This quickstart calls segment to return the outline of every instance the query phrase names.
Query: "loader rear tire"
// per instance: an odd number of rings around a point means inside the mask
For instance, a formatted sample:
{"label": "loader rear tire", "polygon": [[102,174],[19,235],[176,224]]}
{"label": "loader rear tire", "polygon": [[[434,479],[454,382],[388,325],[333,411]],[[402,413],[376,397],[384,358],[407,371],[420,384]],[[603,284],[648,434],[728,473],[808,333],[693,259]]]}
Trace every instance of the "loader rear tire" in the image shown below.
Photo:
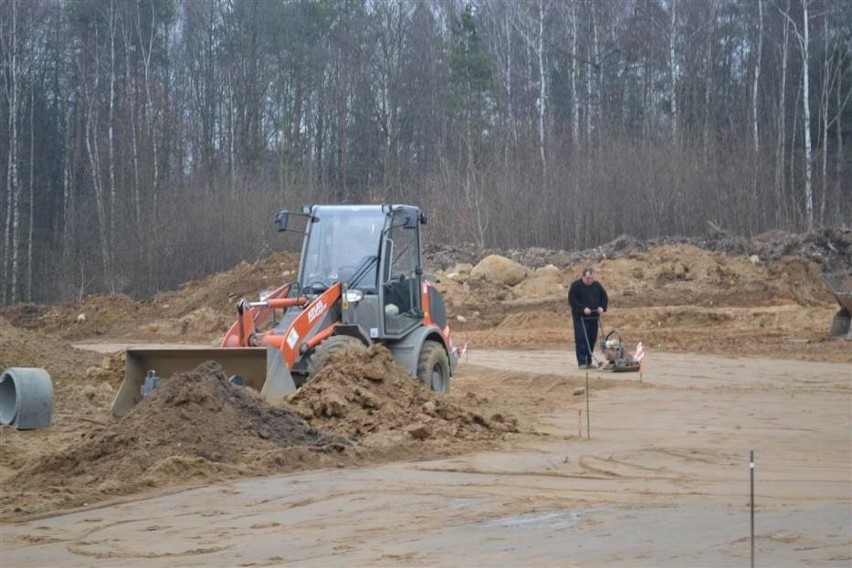
{"label": "loader rear tire", "polygon": [[308,374],[307,380],[309,383],[324,366],[329,356],[334,353],[349,349],[366,349],[364,343],[354,337],[343,335],[335,335],[326,339],[315,348],[314,352],[310,355],[307,366]]}
{"label": "loader rear tire", "polygon": [[418,359],[417,376],[417,380],[432,391],[443,393],[449,392],[450,369],[448,356],[445,349],[439,342],[428,340],[424,342]]}

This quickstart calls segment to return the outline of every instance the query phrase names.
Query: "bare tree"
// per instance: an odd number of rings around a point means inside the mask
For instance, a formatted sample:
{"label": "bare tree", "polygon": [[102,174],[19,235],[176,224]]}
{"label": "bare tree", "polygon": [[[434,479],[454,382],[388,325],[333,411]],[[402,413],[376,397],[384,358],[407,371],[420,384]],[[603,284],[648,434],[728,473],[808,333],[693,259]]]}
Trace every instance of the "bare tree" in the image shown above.
{"label": "bare tree", "polygon": [[89,89],[87,76],[83,75],[81,80],[84,81],[85,99],[88,104],[86,111],[85,140],[86,148],[89,159],[92,184],[94,189],[100,248],[101,265],[103,272],[103,280],[107,289],[111,292],[115,291],[111,260],[112,252],[108,241],[107,213],[101,176],[102,165],[98,133],[99,129],[99,103],[98,99],[100,78],[100,38],[98,22],[94,23],[94,65],[91,90]]}
{"label": "bare tree", "polygon": [[837,126],[836,131],[836,158],[835,165],[836,169],[835,176],[835,182],[837,186],[836,194],[840,195],[840,186],[843,175],[844,156],[843,125],[841,118],[852,93],[852,89],[848,89],[844,91],[844,70],[848,68],[845,60],[849,58],[849,53],[845,51],[840,51],[838,57],[838,66],[839,72],[837,76],[836,89]]}
{"label": "bare tree", "polygon": [[578,37],[577,28],[576,0],[571,0],[571,11],[570,15],[571,35],[571,68],[570,72],[571,78],[571,121],[572,143],[575,148],[579,145],[579,100],[577,86],[579,72],[577,58],[577,41]]}
{"label": "bare tree", "polygon": [[810,72],[809,11],[810,0],[801,0],[803,12],[802,31],[799,31],[798,26],[788,12],[782,11],[783,16],[788,20],[793,27],[794,32],[799,44],[802,60],[802,100],[804,143],[805,189],[805,224],[808,231],[814,230],[814,202],[812,178],[812,155],[809,76]]}
{"label": "bare tree", "polygon": [[676,47],[678,34],[677,15],[677,0],[670,0],[669,52],[670,82],[670,97],[672,124],[671,131],[673,140],[677,141],[679,139],[678,116],[678,99],[677,95],[678,81],[678,64]]}
{"label": "bare tree", "polygon": [[757,52],[755,57],[753,83],[752,86],[752,116],[753,146],[755,154],[759,153],[759,135],[758,96],[758,92],[760,77],[763,42],[763,0],[758,0],[759,17],[758,21],[757,44]]}
{"label": "bare tree", "polygon": [[142,13],[142,0],[136,0],[136,20],[138,40],[142,58],[143,68],[145,98],[144,113],[148,128],[148,141],[152,149],[150,161],[152,172],[150,195],[151,203],[151,215],[156,217],[158,210],[159,181],[160,183],[157,120],[157,112],[152,101],[151,88],[151,64],[157,28],[157,22],[154,4],[150,4],[150,21],[148,33],[143,32],[143,16],[148,19],[147,13]]}
{"label": "bare tree", "polygon": [[535,54],[535,59],[537,66],[537,93],[535,106],[537,118],[538,150],[542,169],[546,176],[547,164],[545,147],[546,133],[547,99],[548,95],[547,88],[546,58],[547,54],[545,43],[545,23],[547,22],[552,0],[534,0],[535,13],[523,20],[517,28],[521,35]]}
{"label": "bare tree", "polygon": [[802,92],[803,100],[803,123],[805,142],[805,205],[806,227],[809,232],[814,229],[814,211],[812,179],[812,157],[810,105],[809,75],[810,71],[809,20],[809,0],[802,0],[803,14],[803,33],[800,37],[803,66],[802,74],[803,78]]}
{"label": "bare tree", "polygon": [[115,170],[116,166],[115,143],[115,114],[114,110],[115,102],[115,84],[116,80],[115,51],[115,38],[117,31],[116,21],[117,19],[114,0],[110,0],[107,15],[107,29],[109,36],[110,59],[109,66],[109,99],[107,104],[108,110],[107,126],[108,130],[107,142],[108,146],[108,205],[109,229],[107,239],[107,244],[112,255],[116,238],[116,183]]}
{"label": "bare tree", "polygon": [[[19,236],[21,187],[18,168],[18,146],[19,142],[18,129],[18,110],[19,80],[18,55],[19,45],[17,0],[11,0],[11,16],[9,24],[10,28],[7,42],[4,42],[4,49],[9,70],[6,80],[6,98],[8,102],[9,141],[8,145],[6,178],[7,200],[4,236],[3,299],[13,302],[17,300],[18,264],[18,240]],[[6,284],[7,280],[6,275],[11,271],[8,290]],[[11,261],[8,257],[11,251]]]}
{"label": "bare tree", "polygon": [[33,265],[33,246],[34,224],[35,198],[35,136],[34,119],[35,97],[35,81],[30,82],[30,94],[29,123],[30,137],[29,160],[29,173],[28,178],[29,189],[27,235],[27,256],[26,285],[24,299],[27,301],[32,301]]}
{"label": "bare tree", "polygon": [[[599,43],[597,18],[596,14],[595,3],[590,3],[591,17],[592,55],[589,59],[588,71],[589,111],[589,116],[594,116],[598,129],[602,121],[601,115],[602,109],[602,85],[604,74],[601,69],[602,65],[601,55]],[[593,68],[597,78],[594,99],[592,92],[592,81],[591,77]],[[588,128],[591,141],[591,120]]]}
{"label": "bare tree", "polygon": [[[128,130],[130,135],[130,147],[132,166],[132,191],[133,217],[136,229],[141,234],[142,217],[140,189],[140,165],[137,126],[135,88],[135,74],[131,75],[131,61],[130,56],[132,48],[132,15],[129,3],[125,3],[125,9],[122,21],[122,33],[125,61],[124,78],[127,102],[126,102],[129,118]],[[140,237],[140,247],[145,246]]]}
{"label": "bare tree", "polygon": [[[776,223],[781,221],[780,215],[786,201],[785,161],[786,157],[786,138],[787,134],[785,121],[786,117],[786,96],[789,54],[789,22],[785,17],[783,24],[782,53],[781,57],[782,63],[781,80],[779,88],[779,97],[777,109],[777,135],[775,157],[775,190],[781,205],[776,211]],[[790,0],[786,1],[786,14],[790,9]]]}
{"label": "bare tree", "polygon": [[713,74],[714,47],[717,13],[718,5],[716,0],[710,0],[709,15],[709,22],[706,29],[704,58],[705,68],[703,110],[702,108],[703,120],[702,138],[703,160],[704,164],[708,164],[709,158],[710,134],[712,121],[711,98],[713,79]]}

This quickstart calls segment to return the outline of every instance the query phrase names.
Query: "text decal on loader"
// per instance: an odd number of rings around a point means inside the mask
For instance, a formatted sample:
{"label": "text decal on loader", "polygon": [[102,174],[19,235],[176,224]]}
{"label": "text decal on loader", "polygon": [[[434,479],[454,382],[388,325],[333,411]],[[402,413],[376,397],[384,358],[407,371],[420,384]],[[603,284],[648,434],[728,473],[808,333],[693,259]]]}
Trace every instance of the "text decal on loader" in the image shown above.
{"label": "text decal on loader", "polygon": [[320,299],[315,305],[310,308],[308,315],[308,322],[311,323],[318,317],[323,314],[324,314],[328,307],[323,300]]}

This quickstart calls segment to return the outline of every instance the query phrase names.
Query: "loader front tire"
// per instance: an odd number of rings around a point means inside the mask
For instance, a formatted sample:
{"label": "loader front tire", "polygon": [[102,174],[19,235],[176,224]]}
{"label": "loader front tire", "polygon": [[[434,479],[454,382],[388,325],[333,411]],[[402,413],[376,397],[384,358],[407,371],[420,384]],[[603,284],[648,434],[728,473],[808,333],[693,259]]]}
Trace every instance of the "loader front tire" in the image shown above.
{"label": "loader front tire", "polygon": [[366,346],[361,341],[354,337],[343,335],[336,335],[328,338],[318,345],[310,356],[308,362],[307,368],[308,372],[307,381],[311,381],[316,375],[325,365],[329,356],[334,353],[350,349],[366,349]]}
{"label": "loader front tire", "polygon": [[417,376],[417,380],[432,391],[443,393],[449,392],[450,369],[448,356],[445,349],[440,343],[430,340],[426,340],[423,345],[418,359]]}

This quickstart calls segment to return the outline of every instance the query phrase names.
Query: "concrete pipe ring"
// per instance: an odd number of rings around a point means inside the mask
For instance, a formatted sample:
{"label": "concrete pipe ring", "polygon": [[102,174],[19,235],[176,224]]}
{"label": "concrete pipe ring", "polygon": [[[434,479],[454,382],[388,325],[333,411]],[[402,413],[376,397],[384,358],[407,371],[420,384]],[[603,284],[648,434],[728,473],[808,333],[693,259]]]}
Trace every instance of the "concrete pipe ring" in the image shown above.
{"label": "concrete pipe ring", "polygon": [[0,425],[14,427],[20,430],[28,430],[49,427],[52,423],[54,393],[51,378],[45,369],[37,368],[10,367],[6,369],[0,376]]}

